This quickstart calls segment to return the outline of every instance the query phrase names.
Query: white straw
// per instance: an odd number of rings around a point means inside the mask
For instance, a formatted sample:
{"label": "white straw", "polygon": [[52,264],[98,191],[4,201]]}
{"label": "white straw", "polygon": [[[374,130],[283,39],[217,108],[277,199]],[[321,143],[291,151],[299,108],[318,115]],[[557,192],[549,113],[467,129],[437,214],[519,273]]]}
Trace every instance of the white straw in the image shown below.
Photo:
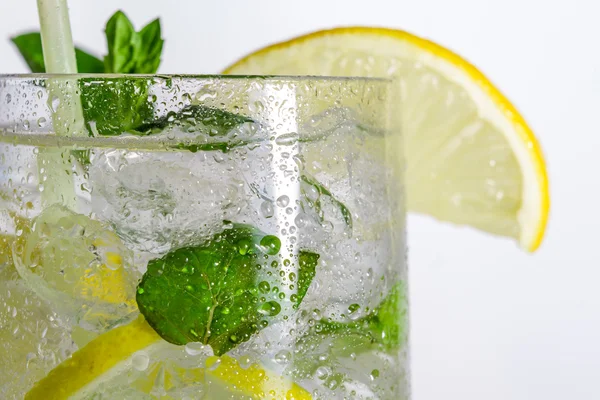
{"label": "white straw", "polygon": [[[46,72],[52,74],[74,74],[78,73],[66,0],[37,0]],[[43,186],[42,199],[45,206],[58,202],[63,204],[73,210],[76,210],[76,198],[72,173],[72,164],[70,160],[68,149],[41,148],[38,157],[38,162],[40,182]],[[59,104],[53,111],[53,124],[56,135],[63,136],[80,136],[85,134],[83,117],[80,100],[78,95],[77,80],[69,77],[54,77],[48,80],[48,87],[52,102]]]}
{"label": "white straw", "polygon": [[77,66],[66,0],[37,0],[40,23],[45,65],[46,65],[46,72],[56,74],[73,74],[77,73]]}

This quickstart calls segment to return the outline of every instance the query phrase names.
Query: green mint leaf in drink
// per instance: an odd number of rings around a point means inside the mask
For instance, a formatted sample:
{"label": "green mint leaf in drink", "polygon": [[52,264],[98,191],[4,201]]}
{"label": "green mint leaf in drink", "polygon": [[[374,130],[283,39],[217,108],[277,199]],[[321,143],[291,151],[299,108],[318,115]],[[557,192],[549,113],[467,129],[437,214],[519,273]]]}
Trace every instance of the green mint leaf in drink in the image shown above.
{"label": "green mint leaf in drink", "polygon": [[[46,71],[42,46],[41,36],[39,32],[33,32],[24,34],[11,38],[11,40],[16,46],[22,56],[33,73],[45,73]],[[104,73],[104,63],[98,58],[90,54],[83,50],[75,48],[78,73]]]}
{"label": "green mint leaf in drink", "polygon": [[[317,193],[318,195],[317,199],[310,204],[320,216],[322,213],[324,197],[325,198],[329,199],[333,205],[337,207],[348,228],[352,228],[353,224],[352,219],[352,215],[348,207],[334,197],[333,195],[326,187],[313,177],[305,174],[300,177],[301,181]],[[312,196],[306,196],[309,198]]]}
{"label": "green mint leaf in drink", "polygon": [[[363,337],[368,339],[369,346],[365,346],[361,349],[356,349],[356,351],[367,350],[372,346],[379,346],[389,349],[397,348],[405,342],[406,338],[406,326],[401,322],[406,320],[407,304],[406,290],[404,283],[399,283],[393,287],[380,304],[375,309],[365,316],[354,321],[350,322],[340,322],[323,319],[316,325],[315,332],[321,335],[340,335],[343,337]],[[360,309],[360,305],[354,304],[348,308],[348,314],[352,314]]]}
{"label": "green mint leaf in drink", "polygon": [[296,304],[298,307],[305,296],[312,281],[316,273],[316,268],[320,256],[314,252],[302,251],[299,255],[298,281],[297,286],[298,286]]}
{"label": "green mint leaf in drink", "polygon": [[211,107],[198,105],[189,105],[177,112],[172,112],[163,117],[154,120],[148,123],[138,126],[133,130],[141,135],[145,135],[162,132],[168,129],[177,127],[180,130],[188,133],[201,132],[211,136],[224,136],[234,128],[239,125],[254,121],[246,116],[231,113],[226,111]]}
{"label": "green mint leaf in drink", "polygon": [[154,117],[154,105],[148,98],[148,88],[151,82],[146,79],[98,78],[92,78],[84,77],[79,80],[83,113],[86,127],[92,136],[113,136],[128,132],[134,133],[137,126],[151,122]]}
{"label": "green mint leaf in drink", "polygon": [[[263,263],[280,252],[281,242],[277,237],[264,234],[252,227],[245,225],[236,225],[212,237],[210,241],[199,246],[182,248],[171,252],[161,258],[149,262],[147,271],[138,286],[137,301],[141,313],[162,338],[171,343],[182,345],[192,342],[199,342],[210,345],[216,355],[221,355],[249,339],[256,332],[265,327],[281,312],[283,299],[271,297],[274,293],[264,288],[272,286],[265,280]],[[312,279],[319,256],[309,252],[300,252],[299,257],[300,278],[297,304],[304,295]]]}

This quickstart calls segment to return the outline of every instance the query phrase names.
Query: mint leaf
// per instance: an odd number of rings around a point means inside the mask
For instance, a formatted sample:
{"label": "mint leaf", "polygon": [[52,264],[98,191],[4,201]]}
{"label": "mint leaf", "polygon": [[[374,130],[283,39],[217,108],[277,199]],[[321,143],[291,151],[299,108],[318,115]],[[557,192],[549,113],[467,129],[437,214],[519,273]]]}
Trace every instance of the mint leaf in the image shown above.
{"label": "mint leaf", "polygon": [[133,25],[127,16],[121,11],[117,11],[109,20],[106,25],[105,32],[107,40],[108,52],[104,59],[105,68],[105,72],[110,73],[130,73],[135,68],[134,49],[134,43],[137,36]]}
{"label": "mint leaf", "polygon": [[[326,319],[322,319],[315,327],[315,333],[322,335],[340,335],[343,337],[362,337],[367,339],[369,346],[363,346],[363,351],[373,346],[380,346],[386,349],[394,349],[405,343],[407,331],[404,322],[406,318],[407,309],[406,290],[404,282],[400,282],[393,287],[389,293],[376,309],[364,317],[352,322],[337,322]],[[359,351],[362,349],[353,349]]]}
{"label": "mint leaf", "polygon": [[[138,127],[145,126],[154,120],[154,105],[148,98],[148,93],[151,81],[142,79],[113,79],[97,80],[90,78],[80,79],[81,94],[84,118],[87,126],[92,135],[112,136],[121,134],[125,132],[138,133]],[[161,37],[161,30],[160,21],[156,19],[144,27],[140,32],[136,32],[133,25],[129,19],[122,11],[118,11],[108,21],[105,29],[108,48],[108,53],[104,60],[104,70],[108,73],[133,74],[152,74],[156,72],[159,66],[164,41]]]}
{"label": "mint leaf", "polygon": [[332,203],[338,207],[347,226],[351,229],[353,225],[351,212],[343,203],[336,199],[333,195],[327,188],[314,178],[307,175],[301,175],[301,181],[308,185],[312,187],[319,193],[319,197],[314,203],[314,207],[318,214],[322,216],[322,202],[321,197],[324,196],[330,199]]}
{"label": "mint leaf", "polygon": [[160,21],[157,19],[145,26],[140,32],[136,32],[133,25],[127,16],[122,11],[118,11],[108,20],[105,31],[108,47],[108,55],[104,58],[105,72],[112,73],[127,73],[150,74],[156,73],[160,63],[160,58],[164,42],[161,36],[161,30]]}
{"label": "mint leaf", "polygon": [[136,73],[145,74],[153,74],[157,71],[161,61],[161,57],[164,41],[161,36],[161,26],[159,18],[148,24],[137,34],[138,38],[135,42],[134,57],[136,61]]}
{"label": "mint leaf", "polygon": [[[210,345],[216,355],[222,355],[239,344],[248,340],[257,331],[268,325],[269,321],[281,311],[279,300],[272,300],[259,289],[259,271],[265,258],[279,254],[281,241],[275,236],[265,235],[252,227],[244,225],[235,226],[216,235],[209,241],[201,246],[181,248],[172,252],[161,258],[149,262],[147,270],[138,286],[136,301],[141,313],[162,338],[169,342],[180,345],[192,342],[200,342]],[[305,294],[319,255],[304,251],[300,253],[300,266],[307,271],[299,273],[304,276],[299,287]]]}
{"label": "mint leaf", "polygon": [[76,161],[82,166],[86,166],[90,164],[91,152],[90,148],[85,150],[71,150],[71,154],[75,160]]}
{"label": "mint leaf", "polygon": [[40,33],[29,33],[11,38],[11,41],[14,43],[33,73],[45,73],[45,66]]}
{"label": "mint leaf", "polygon": [[78,48],[75,49],[76,55],[76,59],[78,71],[80,73],[104,73],[104,65],[103,61],[96,57]]}
{"label": "mint leaf", "polygon": [[161,132],[169,128],[177,127],[181,130],[189,133],[198,132],[202,132],[212,136],[224,136],[235,127],[244,123],[253,122],[253,120],[245,116],[231,113],[226,111],[211,107],[199,105],[190,105],[177,112],[172,112],[163,117],[154,120],[150,122],[136,127],[135,132],[141,135],[146,135]]}
{"label": "mint leaf", "polygon": [[289,372],[291,378],[295,380],[303,379],[314,375],[317,369],[324,366],[328,367],[332,372],[327,379],[331,381],[343,382],[349,379],[347,375],[339,371],[347,358],[370,351],[378,351],[395,352],[404,344],[407,338],[406,314],[407,310],[405,284],[401,282],[394,286],[378,307],[366,316],[356,321],[345,323],[323,319],[314,325],[307,334],[298,339],[295,347],[305,349],[303,357],[296,359]]}
{"label": "mint leaf", "polygon": [[[32,32],[11,38],[11,41],[14,43],[33,73],[46,73],[45,67],[41,36],[39,32]],[[104,65],[102,61],[96,57],[76,47],[76,60],[79,73],[100,73],[104,72]]]}
{"label": "mint leaf", "polygon": [[84,118],[87,128],[93,135],[110,136],[119,135],[125,132],[135,132],[135,128],[154,119],[154,110],[153,103],[148,100],[148,88],[151,81],[144,79],[100,78],[81,78],[79,82],[81,94],[81,100]]}
{"label": "mint leaf", "polygon": [[305,296],[308,289],[316,273],[316,268],[318,261],[320,257],[318,254],[310,252],[300,252],[299,256],[299,260],[297,292],[297,299],[296,304],[298,307]]}

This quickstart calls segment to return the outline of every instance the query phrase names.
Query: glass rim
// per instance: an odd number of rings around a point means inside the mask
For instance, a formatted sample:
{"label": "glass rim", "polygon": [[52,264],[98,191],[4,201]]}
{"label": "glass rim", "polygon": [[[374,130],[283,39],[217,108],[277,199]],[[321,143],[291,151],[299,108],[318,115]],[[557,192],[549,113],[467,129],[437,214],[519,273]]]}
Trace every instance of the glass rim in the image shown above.
{"label": "glass rim", "polygon": [[302,82],[306,81],[327,82],[333,82],[338,81],[342,82],[355,81],[391,83],[393,79],[382,77],[342,76],[314,75],[280,75],[274,74],[256,75],[235,75],[213,74],[128,74],[106,73],[87,73],[65,74],[39,73],[4,73],[0,75],[0,80],[11,79],[46,79],[61,78],[59,79],[73,78],[77,79],[82,78],[121,79],[128,78],[143,79],[154,78],[174,79],[207,80],[215,79],[226,80],[253,80]]}

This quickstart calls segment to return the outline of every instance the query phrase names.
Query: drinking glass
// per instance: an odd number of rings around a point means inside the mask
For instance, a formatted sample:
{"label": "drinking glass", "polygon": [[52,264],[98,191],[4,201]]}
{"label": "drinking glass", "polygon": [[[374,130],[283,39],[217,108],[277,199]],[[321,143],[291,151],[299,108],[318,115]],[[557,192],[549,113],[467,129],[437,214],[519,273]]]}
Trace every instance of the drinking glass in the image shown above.
{"label": "drinking glass", "polygon": [[0,375],[2,398],[51,398],[201,399],[409,399],[409,385],[405,217],[400,133],[390,117],[394,95],[388,80],[359,78],[247,76],[4,75],[0,77]]}

